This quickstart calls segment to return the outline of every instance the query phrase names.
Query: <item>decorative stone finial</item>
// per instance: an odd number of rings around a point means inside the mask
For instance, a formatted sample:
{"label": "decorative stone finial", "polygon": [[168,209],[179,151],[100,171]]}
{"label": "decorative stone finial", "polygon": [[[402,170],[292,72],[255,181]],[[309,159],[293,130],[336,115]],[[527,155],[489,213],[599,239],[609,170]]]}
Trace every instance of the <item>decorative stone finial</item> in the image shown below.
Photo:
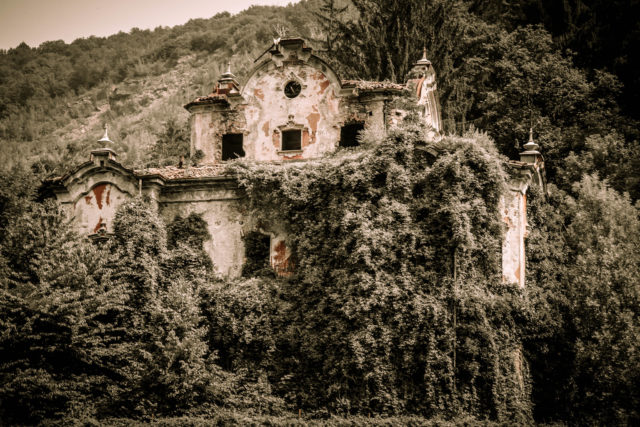
{"label": "decorative stone finial", "polygon": [[106,122],[104,127],[105,131],[103,137],[97,142],[100,142],[106,144],[113,144],[113,141],[110,140],[108,136],[108,132]]}
{"label": "decorative stone finial", "polygon": [[529,141],[522,147],[527,151],[537,151],[539,147],[538,144],[535,143],[533,139],[533,130],[534,129],[530,128],[529,137]]}
{"label": "decorative stone finial", "polygon": [[426,45],[423,45],[423,55],[421,59],[416,62],[416,65],[430,65],[431,63],[427,58],[427,56]]}
{"label": "decorative stone finial", "polygon": [[230,59],[227,63],[227,70],[222,74],[218,80],[216,85],[213,90],[213,94],[221,94],[234,95],[239,93],[239,83],[236,79],[235,75],[231,71],[231,63]]}
{"label": "decorative stone finial", "polygon": [[520,160],[523,162],[532,163],[536,163],[541,154],[538,150],[539,148],[538,144],[535,143],[533,139],[533,130],[534,129],[530,128],[529,136],[529,140],[523,147],[525,151],[520,153]]}
{"label": "decorative stone finial", "polygon": [[231,62],[229,59],[227,62],[227,67],[226,71],[222,74],[219,80],[220,81],[228,81],[235,80],[235,76],[231,71]]}
{"label": "decorative stone finial", "polygon": [[115,160],[116,154],[110,146],[114,145],[113,141],[110,140],[108,136],[107,126],[105,123],[105,131],[103,137],[97,141],[103,144],[103,148],[101,148],[91,151],[91,160],[102,167],[104,167],[108,160]]}

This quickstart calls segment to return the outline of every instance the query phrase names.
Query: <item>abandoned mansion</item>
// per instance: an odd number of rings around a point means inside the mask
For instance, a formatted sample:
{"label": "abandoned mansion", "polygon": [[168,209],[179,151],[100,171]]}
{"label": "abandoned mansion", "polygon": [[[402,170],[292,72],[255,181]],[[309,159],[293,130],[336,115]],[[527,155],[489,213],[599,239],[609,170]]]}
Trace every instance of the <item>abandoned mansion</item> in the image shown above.
{"label": "abandoned mansion", "polygon": [[[140,195],[149,199],[168,224],[176,217],[198,212],[206,222],[212,239],[205,242],[205,248],[220,275],[240,276],[245,259],[244,235],[257,230],[269,237],[269,261],[276,272],[284,271],[291,255],[285,231],[274,224],[265,229],[247,211],[235,178],[224,173],[226,161],[240,157],[253,161],[281,163],[318,159],[343,147],[357,146],[359,131],[370,128],[390,129],[399,124],[407,113],[398,100],[410,98],[425,126],[425,137],[438,141],[443,133],[434,68],[425,55],[414,64],[404,84],[385,82],[343,80],[300,39],[283,39],[277,41],[261,56],[243,84],[239,83],[229,68],[218,80],[211,94],[197,98],[184,106],[190,112],[191,154],[200,158],[197,166],[171,167],[131,170],[118,163],[106,133],[102,141],[106,147],[91,152],[90,160],[51,181],[55,195],[74,220],[78,230],[83,234],[101,236],[110,234],[117,208],[125,201]],[[502,251],[503,280],[524,286],[527,188],[533,184],[542,184],[544,163],[535,143],[530,139],[518,161],[509,161],[507,167],[511,177],[508,190],[502,197],[500,212],[506,228]]]}

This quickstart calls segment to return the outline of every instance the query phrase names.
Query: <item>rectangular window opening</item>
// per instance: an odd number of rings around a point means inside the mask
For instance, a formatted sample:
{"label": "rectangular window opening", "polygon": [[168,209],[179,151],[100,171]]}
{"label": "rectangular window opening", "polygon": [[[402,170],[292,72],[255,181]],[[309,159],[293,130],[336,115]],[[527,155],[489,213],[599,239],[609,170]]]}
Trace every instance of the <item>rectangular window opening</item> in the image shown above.
{"label": "rectangular window opening", "polygon": [[243,147],[243,134],[225,134],[222,138],[222,160],[224,161],[246,156]]}
{"label": "rectangular window opening", "polygon": [[355,147],[360,145],[357,138],[360,132],[364,130],[364,123],[353,123],[344,125],[341,129],[341,133],[339,145],[341,147]]}
{"label": "rectangular window opening", "polygon": [[244,237],[245,251],[245,263],[243,267],[243,276],[248,277],[254,275],[262,270],[270,267],[271,236],[257,231],[251,231]]}
{"label": "rectangular window opening", "polygon": [[286,130],[282,132],[282,151],[302,150],[301,143],[301,130]]}

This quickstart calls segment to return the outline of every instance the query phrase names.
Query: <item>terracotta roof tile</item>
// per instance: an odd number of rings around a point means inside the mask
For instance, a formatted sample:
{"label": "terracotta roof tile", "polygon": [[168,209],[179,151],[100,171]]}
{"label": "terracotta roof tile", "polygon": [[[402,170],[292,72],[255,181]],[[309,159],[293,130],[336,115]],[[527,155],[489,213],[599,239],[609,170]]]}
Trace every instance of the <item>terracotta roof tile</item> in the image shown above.
{"label": "terracotta roof tile", "polygon": [[151,176],[156,175],[168,180],[181,179],[193,179],[200,178],[215,177],[224,175],[225,165],[212,165],[210,166],[206,166],[182,168],[171,166],[160,168],[150,168],[135,170],[134,174],[139,177]]}
{"label": "terracotta roof tile", "polygon": [[184,108],[188,108],[195,105],[201,105],[219,103],[228,104],[228,98],[226,94],[215,94],[213,93],[206,96],[198,97],[184,106]]}
{"label": "terracotta roof tile", "polygon": [[361,90],[378,90],[382,89],[393,90],[402,90],[406,89],[406,85],[385,81],[375,81],[353,80],[342,80],[342,87],[354,87]]}

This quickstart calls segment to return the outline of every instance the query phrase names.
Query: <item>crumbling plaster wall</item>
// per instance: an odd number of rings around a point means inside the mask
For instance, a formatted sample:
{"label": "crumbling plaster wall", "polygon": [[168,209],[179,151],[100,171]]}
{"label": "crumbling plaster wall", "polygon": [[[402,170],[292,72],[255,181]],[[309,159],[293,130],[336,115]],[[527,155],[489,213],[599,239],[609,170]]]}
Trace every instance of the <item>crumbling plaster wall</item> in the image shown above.
{"label": "crumbling plaster wall", "polygon": [[382,130],[385,128],[385,117],[387,113],[387,109],[388,97],[377,94],[367,94],[359,95],[355,94],[350,96],[346,96],[341,99],[339,110],[340,114],[339,116],[340,120],[337,124],[338,132],[338,137],[335,144],[337,146],[340,134],[340,127],[345,124],[354,123],[363,123],[365,128],[376,127]]}
{"label": "crumbling plaster wall", "polygon": [[204,249],[213,261],[216,271],[222,275],[235,277],[240,275],[244,259],[244,245],[242,237],[253,225],[252,219],[244,209],[237,190],[232,182],[223,182],[194,185],[170,185],[164,188],[158,203],[159,212],[166,224],[171,223],[178,215],[184,218],[192,213],[201,214],[207,225],[211,238],[204,243]]}
{"label": "crumbling plaster wall", "polygon": [[510,188],[503,196],[500,203],[500,211],[503,220],[506,226],[502,249],[502,267],[503,281],[507,283],[516,283],[519,287],[524,288],[525,284],[525,239],[527,235],[526,202],[526,196],[527,184],[519,183]]}
{"label": "crumbling plaster wall", "polygon": [[85,234],[96,233],[103,227],[108,231],[112,231],[113,227],[112,222],[118,207],[129,198],[128,194],[120,189],[117,184],[102,182],[93,187],[74,202],[72,214],[77,224],[79,232]]}
{"label": "crumbling plaster wall", "polygon": [[[321,71],[305,63],[296,63],[279,67],[273,62],[269,61],[249,79],[242,92],[246,102],[245,111],[248,135],[245,151],[249,158],[261,161],[274,161],[291,159],[314,158],[335,150],[340,136],[340,122],[339,99],[336,94],[340,86],[336,79],[331,79]],[[302,129],[302,152],[282,152],[281,141],[281,132],[288,129]],[[302,88],[300,94],[294,98],[288,98],[284,93],[284,85],[293,80],[299,82]]]}
{"label": "crumbling plaster wall", "polygon": [[239,105],[228,107],[225,105],[213,104],[215,105],[200,106],[192,107],[190,120],[191,136],[191,155],[193,156],[200,149],[205,156],[200,160],[200,164],[215,164],[221,162],[222,154],[222,136],[227,133],[239,133],[244,135],[246,152],[246,143],[248,136],[246,120],[244,113],[245,105]]}
{"label": "crumbling plaster wall", "polygon": [[[220,96],[212,102],[188,107],[191,113],[191,149],[192,155],[199,149],[204,153],[201,164],[212,164],[221,162],[222,136],[227,133],[243,134],[243,148],[247,159],[261,161],[274,161],[317,158],[334,151],[339,144],[341,127],[346,124],[357,122],[369,127],[373,126],[386,127],[389,115],[387,104],[392,97],[387,93],[369,93],[353,87],[343,88],[337,76],[327,65],[304,49],[281,47],[281,55],[274,55],[257,66],[250,75],[240,94]],[[282,151],[282,130],[301,130],[301,150]],[[284,94],[286,84],[292,81],[298,82],[301,87],[300,93],[291,99]]]}

